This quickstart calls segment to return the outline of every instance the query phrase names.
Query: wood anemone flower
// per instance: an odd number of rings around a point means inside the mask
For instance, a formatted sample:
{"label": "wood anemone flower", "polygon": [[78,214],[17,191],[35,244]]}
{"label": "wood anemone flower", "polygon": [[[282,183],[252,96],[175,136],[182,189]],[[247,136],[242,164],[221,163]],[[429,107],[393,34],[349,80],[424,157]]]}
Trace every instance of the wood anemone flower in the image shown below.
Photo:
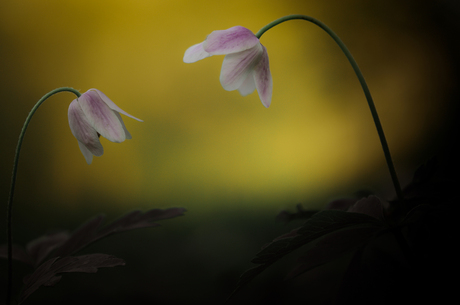
{"label": "wood anemone flower", "polygon": [[186,63],[192,63],[210,56],[217,55],[226,55],[223,61],[220,78],[220,81],[224,89],[229,91],[238,90],[241,95],[245,96],[257,90],[262,103],[265,107],[269,107],[271,102],[273,84],[269,66],[269,61],[266,48],[262,45],[257,37],[248,29],[240,26],[236,26],[225,30],[213,31],[204,42],[194,45],[187,49],[182,60]]}
{"label": "wood anemone flower", "polygon": [[142,122],[143,121],[127,113],[121,109],[103,93],[96,89],[91,89],[84,93],[77,99],[73,100],[70,105],[68,111],[68,116],[70,128],[72,133],[78,141],[80,149],[85,158],[87,163],[91,164],[93,156],[101,156],[104,152],[102,145],[98,137],[102,136],[112,142],[120,143],[127,139],[132,139],[131,135],[127,130],[121,117],[120,113]]}

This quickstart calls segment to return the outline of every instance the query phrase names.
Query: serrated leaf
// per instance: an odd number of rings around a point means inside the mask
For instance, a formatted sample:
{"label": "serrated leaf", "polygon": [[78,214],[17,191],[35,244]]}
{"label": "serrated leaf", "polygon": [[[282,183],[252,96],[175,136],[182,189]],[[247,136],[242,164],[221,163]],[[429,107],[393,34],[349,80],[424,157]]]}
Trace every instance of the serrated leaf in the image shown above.
{"label": "serrated leaf", "polygon": [[260,251],[252,261],[254,263],[263,264],[273,260],[275,260],[312,241],[322,236],[331,232],[353,226],[358,226],[364,224],[373,224],[376,226],[381,227],[383,223],[374,218],[364,214],[358,213],[353,213],[331,210],[319,212],[306,221],[304,225],[297,230],[296,235],[290,238],[275,239],[273,242]]}
{"label": "serrated leaf", "polygon": [[264,265],[261,265],[257,266],[247,270],[242,274],[241,275],[236,288],[234,290],[228,297],[225,302],[226,303],[243,287],[246,285],[254,278],[267,268],[268,266]]}
{"label": "serrated leaf", "polygon": [[58,248],[55,253],[55,256],[59,256],[62,257],[70,255],[80,250],[92,242],[96,233],[101,224],[105,217],[104,215],[98,215],[85,223],[72,233],[65,243]]}
{"label": "serrated leaf", "polygon": [[30,242],[26,245],[27,253],[30,255],[34,262],[34,266],[38,266],[52,251],[63,244],[69,237],[68,232],[62,231],[56,233],[44,235]]}
{"label": "serrated leaf", "polygon": [[296,212],[293,213],[288,211],[281,211],[276,217],[277,221],[289,222],[293,220],[297,220],[302,219],[304,220],[308,219],[319,211],[317,210],[304,210],[301,204],[297,204],[296,207]]}
{"label": "serrated leaf", "polygon": [[59,274],[63,273],[76,272],[93,273],[97,272],[98,268],[107,267],[113,267],[126,264],[123,260],[110,255],[102,254],[90,254],[81,256],[73,257],[70,256],[62,258],[55,257],[45,262],[41,265],[30,275],[24,278],[24,288],[19,298],[19,304],[23,302],[28,297],[41,286],[52,286],[59,282],[61,278]]}
{"label": "serrated leaf", "polygon": [[[57,233],[44,235],[28,243],[25,250],[22,246],[17,245],[13,245],[13,259],[35,266],[44,261],[55,249],[54,256],[66,257],[73,254],[94,242],[115,233],[123,232],[135,229],[159,226],[156,221],[182,216],[186,210],[183,208],[170,208],[166,209],[153,209],[145,212],[135,211],[129,213],[101,229],[100,228],[105,216],[99,215],[91,219],[82,225],[71,234],[63,231]],[[0,258],[7,258],[7,245],[0,245]]]}
{"label": "serrated leaf", "polygon": [[332,210],[318,212],[306,221],[304,225],[295,231],[295,234],[290,233],[281,238],[278,238],[261,250],[251,262],[261,265],[244,272],[239,281],[235,290],[232,294],[233,295],[240,289],[269,266],[277,261],[284,256],[299,248],[316,240],[328,234],[341,230],[355,228],[367,228],[370,230],[379,230],[385,227],[384,223],[375,218],[365,214],[359,213],[354,213]]}
{"label": "serrated leaf", "polygon": [[161,209],[156,209],[150,210],[144,213],[140,211],[134,211],[126,215],[115,221],[98,232],[97,236],[94,238],[98,239],[102,238],[111,234],[130,230],[134,229],[150,227],[159,226],[155,221],[171,218],[184,215],[183,214],[186,210],[183,208],[171,208],[163,210]]}
{"label": "serrated leaf", "polygon": [[373,226],[358,227],[348,228],[343,230],[339,230],[326,235],[316,243],[314,247],[298,258],[299,264],[292,270],[288,274],[285,279],[288,280],[316,267],[329,262],[337,258],[350,251],[354,250],[368,241],[377,234],[382,231],[382,227],[378,227],[371,225]]}
{"label": "serrated leaf", "polygon": [[67,256],[77,252],[92,243],[103,238],[115,233],[123,232],[135,229],[150,227],[159,226],[155,221],[171,218],[183,215],[186,210],[183,208],[170,208],[165,210],[159,209],[153,209],[146,212],[136,211],[131,212],[123,216],[117,220],[101,229],[99,229],[104,217],[102,214],[90,220],[75,231],[63,245],[57,249],[55,255],[58,256]]}
{"label": "serrated leaf", "polygon": [[[81,226],[70,235],[64,232],[49,235],[45,235],[30,242],[27,246],[27,251],[22,247],[13,244],[13,259],[19,260],[32,265],[38,266],[32,275],[24,277],[24,282],[26,286],[21,297],[22,302],[26,298],[40,286],[52,286],[61,280],[61,276],[56,274],[67,272],[96,272],[97,268],[124,265],[123,260],[104,254],[93,254],[75,257],[71,257],[72,254],[82,249],[92,243],[111,234],[142,228],[160,226],[153,221],[157,221],[184,215],[185,208],[170,208],[168,209],[153,209],[146,212],[136,211],[129,213],[110,224],[100,229],[102,223],[105,217],[103,215],[99,215],[89,220]],[[7,245],[0,245],[0,257],[7,258]],[[54,251],[54,258],[47,260],[44,264],[39,264]]]}

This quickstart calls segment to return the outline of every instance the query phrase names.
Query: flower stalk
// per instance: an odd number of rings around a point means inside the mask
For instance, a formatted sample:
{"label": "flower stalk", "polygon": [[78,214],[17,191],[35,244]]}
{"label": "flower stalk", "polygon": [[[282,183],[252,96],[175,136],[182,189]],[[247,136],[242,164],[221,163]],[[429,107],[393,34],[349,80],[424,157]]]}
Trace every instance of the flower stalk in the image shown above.
{"label": "flower stalk", "polygon": [[304,15],[288,15],[272,22],[260,29],[255,35],[259,39],[266,31],[283,22],[291,20],[299,19],[308,21],[318,26],[329,34],[338,45],[349,61],[360,83],[363,90],[371,112],[378,134],[385,157],[398,200],[403,203],[403,195],[393,162],[385,135],[374,103],[365,79],[355,60],[346,46],[342,41],[330,28],[320,21],[312,17]]}
{"label": "flower stalk", "polygon": [[7,276],[8,278],[7,287],[6,304],[11,304],[13,270],[12,265],[12,209],[16,178],[20,152],[25,133],[30,122],[34,114],[41,105],[46,100],[53,95],[62,92],[70,92],[76,95],[78,99],[81,95],[80,92],[75,89],[67,87],[63,87],[52,90],[41,98],[35,105],[30,112],[24,124],[21,132],[19,136],[14,159],[10,190],[7,206],[7,251],[8,259]]}

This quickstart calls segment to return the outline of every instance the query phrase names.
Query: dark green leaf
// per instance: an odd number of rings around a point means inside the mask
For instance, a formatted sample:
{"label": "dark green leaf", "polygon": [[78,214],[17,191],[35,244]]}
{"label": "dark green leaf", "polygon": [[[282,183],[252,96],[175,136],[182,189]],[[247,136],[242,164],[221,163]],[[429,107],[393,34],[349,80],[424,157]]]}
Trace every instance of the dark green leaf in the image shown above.
{"label": "dark green leaf", "polygon": [[97,272],[98,268],[107,267],[113,267],[126,264],[123,260],[107,254],[90,254],[74,257],[69,256],[60,259],[59,257],[52,258],[41,265],[30,275],[24,278],[24,288],[20,296],[19,303],[21,303],[29,296],[41,286],[52,286],[59,282],[61,278],[59,274],[63,273],[76,272],[93,273]]}
{"label": "dark green leaf", "polygon": [[[332,210],[328,210],[319,212],[306,221],[304,225],[295,231],[276,239],[260,251],[252,261],[252,262],[260,265],[243,273],[239,281],[235,290],[232,295],[240,289],[269,266],[277,261],[284,256],[301,247],[317,240],[328,234],[341,230],[355,228],[364,228],[370,232],[375,232],[384,228],[385,224],[377,219],[362,213],[354,213]],[[341,253],[345,251],[346,246],[339,248]]]}
{"label": "dark green leaf", "polygon": [[186,210],[183,208],[170,208],[166,209],[153,209],[145,212],[135,211],[128,213],[112,223],[100,229],[101,224],[104,219],[104,215],[100,215],[90,220],[75,231],[63,245],[57,249],[55,255],[58,256],[67,256],[73,254],[94,242],[110,235],[135,229],[159,226],[160,225],[154,222],[183,215]]}

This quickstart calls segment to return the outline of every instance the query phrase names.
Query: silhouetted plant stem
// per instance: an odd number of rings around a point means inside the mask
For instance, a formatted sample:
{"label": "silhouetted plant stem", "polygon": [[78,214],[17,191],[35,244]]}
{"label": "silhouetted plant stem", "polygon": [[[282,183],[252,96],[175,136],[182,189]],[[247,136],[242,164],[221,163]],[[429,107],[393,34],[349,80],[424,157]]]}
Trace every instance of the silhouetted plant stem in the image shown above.
{"label": "silhouetted plant stem", "polygon": [[384,133],[378,114],[368,87],[363,75],[353,57],[348,49],[339,37],[328,27],[323,23],[312,17],[304,15],[289,15],[276,20],[267,25],[257,32],[256,37],[260,38],[267,30],[285,21],[298,19],[305,20],[317,25],[328,33],[340,47],[352,66],[356,74],[361,85],[368,103],[381,143],[387,164],[398,200],[403,204],[403,195],[394,166],[386,139]]}
{"label": "silhouetted plant stem", "polygon": [[63,88],[58,88],[51,91],[42,97],[35,105],[30,112],[23,126],[21,133],[20,133],[14,159],[10,190],[7,206],[7,238],[8,272],[7,291],[6,300],[6,304],[11,304],[12,288],[12,278],[13,274],[12,261],[12,209],[15,185],[20,151],[25,134],[27,128],[34,114],[41,104],[51,96],[60,92],[65,92],[65,91],[73,93],[78,97],[82,95],[76,90],[72,88],[66,87],[61,87]]}

